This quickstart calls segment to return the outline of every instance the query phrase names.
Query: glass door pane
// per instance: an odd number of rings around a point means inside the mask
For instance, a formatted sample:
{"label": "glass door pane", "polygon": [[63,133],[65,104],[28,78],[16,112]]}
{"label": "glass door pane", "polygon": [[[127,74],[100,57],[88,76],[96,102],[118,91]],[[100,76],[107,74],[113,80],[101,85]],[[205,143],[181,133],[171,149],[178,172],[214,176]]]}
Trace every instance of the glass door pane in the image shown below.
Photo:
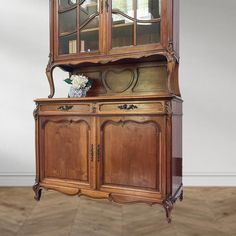
{"label": "glass door pane", "polygon": [[130,46],[134,44],[134,8],[133,1],[131,0],[114,0],[116,1],[112,1],[112,47],[115,48],[115,47]]}
{"label": "glass door pane", "polygon": [[137,0],[137,45],[150,44],[155,43],[159,43],[160,41],[160,27],[161,7],[161,0]]}
{"label": "glass door pane", "polygon": [[59,30],[60,34],[70,33],[70,32],[78,30],[77,29],[77,22],[76,18],[77,14],[76,13],[76,9],[74,9],[72,10],[60,13],[59,16]]}
{"label": "glass door pane", "polygon": [[60,55],[65,54],[70,54],[77,53],[77,34],[72,34],[70,35],[64,36],[59,38],[59,53]]}
{"label": "glass door pane", "polygon": [[94,18],[85,25],[80,31],[80,52],[91,52],[98,51],[99,47],[99,16],[97,16]]}
{"label": "glass door pane", "polygon": [[77,1],[78,0],[59,0],[59,8],[60,10],[64,9],[69,8],[76,5]]}
{"label": "glass door pane", "polygon": [[83,1],[81,0],[80,3],[80,8],[79,27],[79,31],[80,45],[79,43],[80,52],[94,52],[99,51],[99,0],[87,0]]}
{"label": "glass door pane", "polygon": [[160,18],[161,13],[160,9],[161,3],[161,1],[157,0],[137,0],[137,18],[141,20],[149,20],[153,19]]}
{"label": "glass door pane", "polygon": [[160,41],[161,27],[160,29],[161,21],[161,0],[112,0],[112,40],[112,48],[128,46],[144,45],[146,44],[159,43]]}
{"label": "glass door pane", "polygon": [[58,20],[59,28],[58,26],[59,48],[59,55],[80,53],[81,52],[95,52],[99,51],[99,19],[100,15],[99,10],[99,0],[58,0],[59,5]]}
{"label": "glass door pane", "polygon": [[134,41],[134,22],[131,20],[121,15],[116,14],[112,14],[112,47],[117,47],[128,46],[133,45]]}
{"label": "glass door pane", "polygon": [[65,54],[70,54],[77,53],[77,4],[76,6],[77,1],[75,0],[59,0],[59,11],[58,15],[59,29],[59,53],[60,55]]}

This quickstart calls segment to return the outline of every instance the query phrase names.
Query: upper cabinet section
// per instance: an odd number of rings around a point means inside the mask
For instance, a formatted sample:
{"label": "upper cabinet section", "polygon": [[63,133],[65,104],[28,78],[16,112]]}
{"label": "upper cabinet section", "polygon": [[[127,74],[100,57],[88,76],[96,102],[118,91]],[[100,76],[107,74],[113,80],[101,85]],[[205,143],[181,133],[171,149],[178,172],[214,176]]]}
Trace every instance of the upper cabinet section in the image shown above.
{"label": "upper cabinet section", "polygon": [[174,8],[178,0],[51,0],[51,51],[54,62],[67,61],[76,61],[80,63],[84,61],[88,62],[101,61],[108,61],[115,58],[121,59],[134,56],[137,58],[139,53],[141,56],[150,55],[165,51],[172,50],[173,45],[178,45],[178,32],[175,31],[173,26],[179,17],[174,15]]}

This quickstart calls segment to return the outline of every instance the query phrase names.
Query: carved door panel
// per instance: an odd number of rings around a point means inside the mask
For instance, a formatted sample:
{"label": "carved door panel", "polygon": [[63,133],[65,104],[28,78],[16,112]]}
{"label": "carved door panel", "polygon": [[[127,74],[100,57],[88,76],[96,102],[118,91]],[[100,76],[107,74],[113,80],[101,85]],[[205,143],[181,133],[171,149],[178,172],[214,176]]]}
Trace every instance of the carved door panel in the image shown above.
{"label": "carved door panel", "polygon": [[83,185],[92,185],[92,174],[90,170],[93,156],[92,158],[90,151],[91,145],[91,118],[85,117],[79,117],[57,116],[55,117],[42,117],[40,120],[41,131],[40,136],[40,160],[41,164],[40,177],[41,181],[48,180],[52,180],[56,181],[60,180],[64,180],[71,183],[76,182]]}
{"label": "carved door panel", "polygon": [[140,117],[136,116],[123,116],[121,117],[103,117],[99,119],[98,126],[98,154],[98,186],[101,190],[114,192],[114,187],[119,190],[125,190],[127,194],[131,190],[135,190],[143,192],[152,193],[159,193],[165,191],[165,185],[164,181],[165,169],[165,117],[144,116]]}

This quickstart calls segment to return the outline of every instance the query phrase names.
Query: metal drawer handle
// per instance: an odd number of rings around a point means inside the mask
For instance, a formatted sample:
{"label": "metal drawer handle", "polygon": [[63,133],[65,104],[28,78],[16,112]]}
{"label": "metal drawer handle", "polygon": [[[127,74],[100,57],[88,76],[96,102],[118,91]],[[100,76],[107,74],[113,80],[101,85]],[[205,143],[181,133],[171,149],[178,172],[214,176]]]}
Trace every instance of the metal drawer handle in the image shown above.
{"label": "metal drawer handle", "polygon": [[135,105],[131,104],[132,105],[125,104],[117,107],[121,110],[134,110],[139,108]]}
{"label": "metal drawer handle", "polygon": [[57,108],[58,110],[63,111],[68,111],[72,109],[73,107],[73,105],[69,106],[70,105],[63,105],[65,106],[61,106]]}
{"label": "metal drawer handle", "polygon": [[93,161],[94,155],[94,146],[95,145],[91,144],[90,151],[90,160]]}

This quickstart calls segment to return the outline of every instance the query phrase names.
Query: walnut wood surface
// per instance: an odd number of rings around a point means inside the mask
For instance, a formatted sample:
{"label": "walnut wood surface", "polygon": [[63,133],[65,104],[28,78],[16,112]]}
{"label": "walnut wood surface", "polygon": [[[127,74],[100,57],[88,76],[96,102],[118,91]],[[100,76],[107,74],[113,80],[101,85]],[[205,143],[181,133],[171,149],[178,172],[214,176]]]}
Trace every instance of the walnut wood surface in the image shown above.
{"label": "walnut wood surface", "polygon": [[[79,38],[81,25],[77,24],[77,31],[67,32],[60,33],[58,15],[63,14],[72,9],[77,10],[77,23],[80,19],[79,7],[71,6],[59,10],[58,0],[50,0],[50,28],[51,32],[49,61],[46,72],[50,87],[49,99],[35,99],[37,107],[34,112],[36,141],[36,182],[33,188],[36,200],[40,200],[42,188],[55,190],[70,195],[86,196],[97,199],[106,199],[119,203],[133,203],[162,204],[166,212],[167,220],[171,222],[171,212],[177,199],[183,200],[182,181],[182,101],[179,87],[178,74],[179,67],[178,48],[178,0],[161,0],[161,18],[155,18],[149,22],[160,22],[161,26],[160,43],[137,45],[137,36],[133,40],[133,46],[112,48],[112,13],[118,13],[127,16],[119,10],[111,8],[111,0],[101,0],[99,12],[92,14],[86,22],[98,15],[100,22],[99,27],[92,30],[99,30],[99,52],[86,52],[63,55],[59,54],[59,36],[68,35],[75,32]],[[85,98],[53,98],[55,92],[53,71],[57,66],[71,74],[84,74],[93,82],[92,87]],[[78,53],[80,46],[78,38],[76,46]],[[135,19],[136,23],[146,21]],[[137,24],[133,30],[137,32]],[[137,8],[136,0],[134,7]],[[83,3],[77,1],[78,5]]]}
{"label": "walnut wood surface", "polygon": [[75,119],[72,117],[67,117],[59,118],[56,117],[48,119],[46,118],[40,120],[40,124],[42,132],[42,138],[41,143],[43,144],[42,157],[44,169],[44,178],[54,178],[71,179],[84,182],[89,182],[89,159],[90,135],[91,131],[90,124],[90,119]]}
{"label": "walnut wood surface", "polygon": [[[37,171],[38,181],[35,188],[36,198],[40,200],[41,188],[52,189],[71,195],[79,194],[96,198],[106,198],[112,201],[128,203],[143,202],[150,204],[162,204],[168,210],[173,208],[168,206],[174,203],[180,196],[182,185],[182,172],[181,133],[182,103],[179,98],[170,97],[168,98],[161,98],[151,101],[147,98],[140,98],[139,102],[126,98],[123,103],[118,99],[111,100],[105,99],[101,104],[101,100],[94,98],[90,102],[88,98],[78,99],[49,99],[37,100],[38,108],[35,112],[36,124],[36,138],[38,150],[37,155]],[[108,111],[101,110],[101,105],[110,107]],[[95,108],[85,110],[83,105],[84,101],[86,106]],[[57,109],[63,106],[65,109]],[[134,108],[129,111],[129,107]]]}
{"label": "walnut wood surface", "polygon": [[101,161],[100,165],[101,169],[101,183],[98,185],[123,186],[128,188],[130,187],[142,189],[149,189],[155,191],[159,191],[160,171],[160,157],[163,151],[161,146],[164,136],[160,137],[163,129],[164,123],[161,119],[150,117],[133,117],[126,116],[124,117],[103,117],[99,119],[100,139],[101,147],[103,147],[101,154]]}

